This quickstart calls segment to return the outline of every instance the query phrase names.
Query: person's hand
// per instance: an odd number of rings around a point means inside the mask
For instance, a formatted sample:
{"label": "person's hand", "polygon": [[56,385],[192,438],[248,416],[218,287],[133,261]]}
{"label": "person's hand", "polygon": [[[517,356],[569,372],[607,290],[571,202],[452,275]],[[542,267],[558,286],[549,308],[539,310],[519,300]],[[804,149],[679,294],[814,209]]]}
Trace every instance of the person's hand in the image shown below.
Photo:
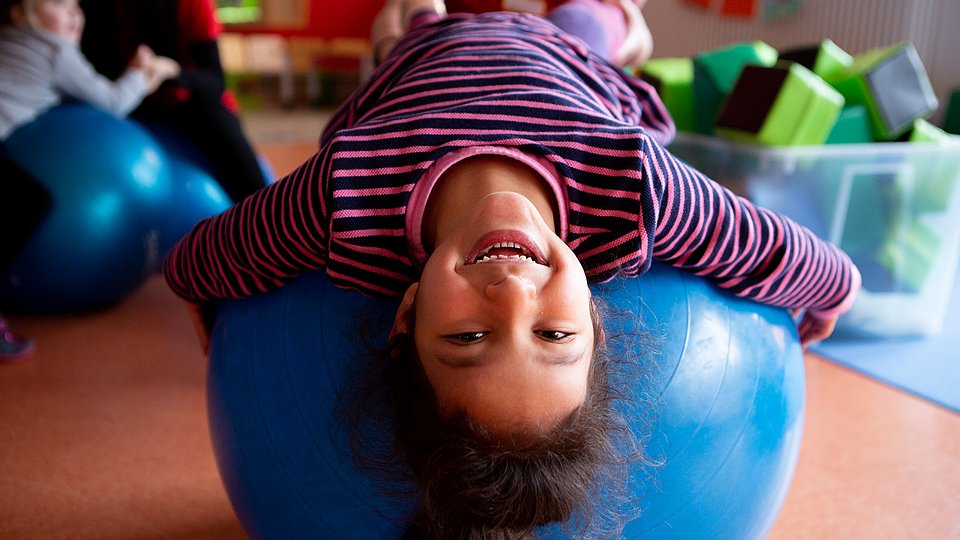
{"label": "person's hand", "polygon": [[138,45],[138,47],[134,55],[129,64],[128,68],[138,69],[146,71],[153,62],[153,61],[156,56],[153,50],[148,46],[144,44]]}
{"label": "person's hand", "polygon": [[433,11],[442,17],[446,15],[446,8],[444,0],[387,0],[375,17],[371,27],[371,39],[373,60],[375,65],[379,65],[388,55],[398,41],[407,31],[413,15],[425,11]]}
{"label": "person's hand", "polygon": [[444,0],[404,0],[404,22],[408,25],[413,16],[418,13],[430,11],[435,13],[444,18],[447,13],[446,5]]}
{"label": "person's hand", "polygon": [[187,310],[195,331],[199,339],[201,348],[205,356],[209,355],[210,343],[210,327],[211,321],[208,320],[208,310],[205,310],[203,305],[197,303],[186,301],[185,303]]}
{"label": "person's hand", "polygon": [[164,81],[177,77],[181,71],[181,67],[179,63],[170,58],[162,56],[155,56],[152,62],[147,67],[146,72],[148,83],[148,89],[152,92],[156,90]]}
{"label": "person's hand", "polygon": [[812,344],[823,340],[829,337],[833,332],[838,320],[838,316],[830,316],[824,317],[807,312],[802,315],[800,320],[797,324],[800,341],[804,351]]}
{"label": "person's hand", "polygon": [[653,41],[651,33],[641,12],[646,0],[604,0],[620,7],[624,14],[627,27],[627,33],[623,42],[614,55],[613,62],[620,66],[625,67],[640,66],[652,57]]}

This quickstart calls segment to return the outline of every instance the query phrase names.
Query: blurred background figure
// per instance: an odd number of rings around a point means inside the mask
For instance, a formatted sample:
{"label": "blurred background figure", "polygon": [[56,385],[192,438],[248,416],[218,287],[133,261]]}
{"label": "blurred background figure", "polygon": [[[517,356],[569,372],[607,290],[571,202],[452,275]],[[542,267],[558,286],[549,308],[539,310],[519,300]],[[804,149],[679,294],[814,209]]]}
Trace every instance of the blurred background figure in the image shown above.
{"label": "blurred background figure", "polygon": [[142,121],[148,128],[172,131],[195,145],[209,162],[213,175],[230,198],[237,202],[267,183],[256,154],[247,138],[237,115],[237,104],[226,88],[217,39],[221,31],[211,0],[87,0],[82,4],[88,23],[81,44],[82,49],[99,71],[112,78],[118,76],[140,45],[146,44],[159,54],[173,58],[182,65],[181,76],[169,81],[132,113],[132,117]]}

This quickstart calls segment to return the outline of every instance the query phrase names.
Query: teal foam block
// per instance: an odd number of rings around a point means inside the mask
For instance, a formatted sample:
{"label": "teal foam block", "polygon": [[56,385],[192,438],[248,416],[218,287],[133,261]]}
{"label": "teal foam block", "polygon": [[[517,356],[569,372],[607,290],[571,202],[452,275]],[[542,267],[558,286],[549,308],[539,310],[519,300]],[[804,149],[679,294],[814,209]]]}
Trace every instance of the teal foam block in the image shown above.
{"label": "teal foam block", "polygon": [[960,88],[956,88],[952,92],[949,99],[944,121],[944,130],[949,133],[954,134],[960,134]]}
{"label": "teal foam block", "polygon": [[714,124],[725,99],[734,86],[744,66],[751,65],[773,66],[778,58],[778,53],[774,48],[762,41],[736,43],[723,48],[704,52],[694,57],[693,62],[694,73],[693,77],[695,124],[695,131],[702,134],[710,135],[714,133]]}
{"label": "teal foam block", "polygon": [[827,139],[824,144],[858,144],[874,142],[869,115],[864,105],[845,105],[841,111]]}

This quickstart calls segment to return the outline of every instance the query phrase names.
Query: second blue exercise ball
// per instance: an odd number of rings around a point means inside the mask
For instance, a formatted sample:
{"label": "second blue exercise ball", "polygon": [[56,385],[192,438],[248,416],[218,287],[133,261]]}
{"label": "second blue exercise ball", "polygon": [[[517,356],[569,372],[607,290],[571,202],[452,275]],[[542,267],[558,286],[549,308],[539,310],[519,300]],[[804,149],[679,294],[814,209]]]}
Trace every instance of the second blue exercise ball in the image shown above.
{"label": "second blue exercise ball", "polygon": [[51,194],[53,207],[0,284],[0,302],[5,309],[29,312],[69,312],[101,308],[116,302],[140,285],[156,265],[159,220],[169,208],[171,193],[169,171],[164,162],[163,151],[147,132],[135,124],[84,104],[70,103],[55,107],[13,133],[5,142],[9,156],[40,182]]}
{"label": "second blue exercise ball", "polygon": [[159,252],[161,260],[181,237],[191,230],[196,223],[205,218],[217,215],[231,206],[231,200],[214,177],[208,160],[196,146],[169,127],[157,124],[148,123],[143,125],[151,133],[165,151],[165,160],[170,171],[171,183],[171,206],[160,224],[159,241]]}

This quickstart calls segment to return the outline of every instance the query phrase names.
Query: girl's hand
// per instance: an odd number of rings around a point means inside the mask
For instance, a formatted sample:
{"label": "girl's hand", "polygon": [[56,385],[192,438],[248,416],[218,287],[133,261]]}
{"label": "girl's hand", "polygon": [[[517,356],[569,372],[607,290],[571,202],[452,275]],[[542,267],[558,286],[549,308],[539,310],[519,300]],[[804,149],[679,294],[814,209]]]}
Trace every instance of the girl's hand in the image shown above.
{"label": "girl's hand", "polygon": [[839,316],[824,317],[805,312],[798,323],[798,332],[802,347],[805,351],[813,343],[821,341],[829,337],[833,333]]}
{"label": "girl's hand", "polygon": [[210,327],[211,323],[208,310],[205,310],[203,305],[197,303],[186,301],[185,304],[195,331],[199,339],[201,348],[205,356],[209,355],[210,343]]}

